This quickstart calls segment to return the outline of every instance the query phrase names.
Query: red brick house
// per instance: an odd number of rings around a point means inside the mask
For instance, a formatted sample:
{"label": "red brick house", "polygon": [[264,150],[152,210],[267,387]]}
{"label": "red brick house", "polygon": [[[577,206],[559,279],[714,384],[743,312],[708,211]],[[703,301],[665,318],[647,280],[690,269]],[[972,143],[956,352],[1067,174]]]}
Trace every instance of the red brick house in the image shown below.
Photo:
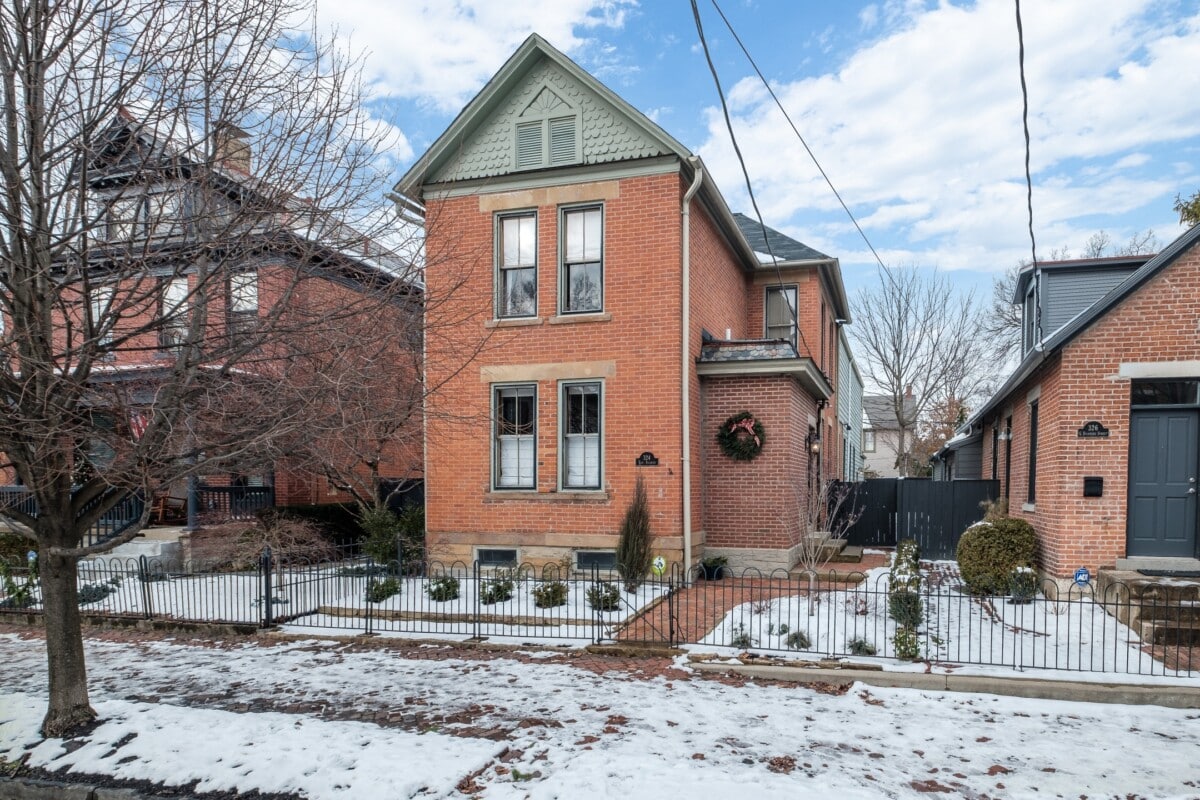
{"label": "red brick house", "polygon": [[[64,301],[54,320],[54,345],[67,365],[81,352],[96,360],[88,374],[91,432],[80,436],[73,469],[79,478],[102,472],[120,452],[132,452],[155,415],[154,407],[166,377],[187,369],[199,375],[227,373],[230,393],[244,393],[247,418],[306,413],[317,421],[321,411],[298,390],[291,407],[255,408],[253,384],[292,380],[299,388],[321,347],[349,355],[356,329],[405,331],[419,326],[418,302],[404,308],[403,298],[420,298],[420,285],[406,261],[307,204],[269,186],[251,174],[251,152],[244,133],[232,126],[217,126],[216,164],[205,163],[202,149],[188,150],[126,113],[97,135],[98,143],[86,166],[86,244],[54,269]],[[266,504],[288,505],[345,501],[348,495],[327,480],[309,455],[312,451],[336,451],[337,441],[311,444],[311,425],[304,431],[267,442],[232,442],[223,454],[211,454],[212,471],[202,476],[200,512],[245,515]],[[419,447],[387,448],[377,468],[386,476],[409,477],[421,474]],[[179,517],[188,491],[181,478],[169,486],[154,486]],[[399,300],[391,304],[364,299],[387,296]],[[389,363],[399,384],[402,364]],[[9,468],[6,483],[20,480]],[[180,474],[182,470],[163,468],[162,474]]]}
{"label": "red brick house", "polygon": [[[396,186],[397,194],[426,208],[428,250],[454,256],[425,270],[429,292],[445,294],[449,282],[468,274],[455,298],[463,338],[488,336],[487,345],[466,367],[445,357],[435,339],[426,341],[427,383],[443,387],[426,407],[426,522],[431,557],[488,563],[547,562],[569,557],[576,566],[612,564],[619,526],[639,476],[646,481],[657,551],[673,561],[694,562],[704,555],[726,555],[735,566],[791,567],[810,481],[842,474],[843,427],[835,422],[839,327],[850,319],[837,261],[730,210],[699,157],[535,34],[525,42]],[[747,410],[764,429],[760,453],[750,461],[725,455],[716,435],[728,418]]]}
{"label": "red brick house", "polygon": [[1196,508],[1200,461],[1200,225],[1187,231],[1157,255],[1053,262],[1021,273],[1014,302],[1023,305],[1023,359],[1017,370],[972,418],[941,456],[955,460],[955,449],[978,449],[961,461],[982,463],[982,477],[998,479],[1012,515],[1028,520],[1040,536],[1042,569],[1051,576],[1067,577],[1080,567],[1197,569],[1200,555]]}

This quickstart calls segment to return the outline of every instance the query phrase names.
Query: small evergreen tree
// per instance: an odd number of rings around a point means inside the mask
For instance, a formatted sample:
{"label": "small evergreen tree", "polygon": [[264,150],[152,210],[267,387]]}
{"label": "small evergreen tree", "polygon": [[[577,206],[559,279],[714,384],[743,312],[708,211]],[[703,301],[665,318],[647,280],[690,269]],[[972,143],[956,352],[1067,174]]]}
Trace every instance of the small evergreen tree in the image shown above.
{"label": "small evergreen tree", "polygon": [[647,497],[643,480],[640,476],[636,480],[634,495],[626,511],[621,527],[616,556],[617,563],[623,577],[625,590],[631,593],[636,592],[650,569],[652,560],[650,520]]}

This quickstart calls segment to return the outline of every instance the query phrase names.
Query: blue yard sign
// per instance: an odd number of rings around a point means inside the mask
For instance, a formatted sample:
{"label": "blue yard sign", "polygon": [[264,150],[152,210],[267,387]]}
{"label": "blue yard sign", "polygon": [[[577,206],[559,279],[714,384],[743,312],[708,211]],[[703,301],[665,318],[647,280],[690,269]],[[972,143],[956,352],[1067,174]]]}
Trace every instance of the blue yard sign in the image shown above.
{"label": "blue yard sign", "polygon": [[1074,580],[1075,584],[1081,587],[1085,587],[1089,585],[1090,581],[1090,571],[1085,567],[1081,567],[1074,571]]}

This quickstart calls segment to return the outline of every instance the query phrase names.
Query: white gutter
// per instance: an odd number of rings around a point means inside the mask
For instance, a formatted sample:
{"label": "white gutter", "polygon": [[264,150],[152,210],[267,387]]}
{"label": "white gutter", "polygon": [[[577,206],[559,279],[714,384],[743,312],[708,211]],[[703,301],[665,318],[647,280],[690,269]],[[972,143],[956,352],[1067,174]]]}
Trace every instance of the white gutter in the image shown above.
{"label": "white gutter", "polygon": [[691,483],[690,446],[690,229],[690,202],[702,183],[704,173],[699,157],[692,155],[687,160],[694,170],[694,177],[691,185],[683,197],[681,211],[682,220],[681,241],[682,264],[681,277],[682,289],[681,406],[682,436],[682,497],[684,564],[685,576],[692,565]]}

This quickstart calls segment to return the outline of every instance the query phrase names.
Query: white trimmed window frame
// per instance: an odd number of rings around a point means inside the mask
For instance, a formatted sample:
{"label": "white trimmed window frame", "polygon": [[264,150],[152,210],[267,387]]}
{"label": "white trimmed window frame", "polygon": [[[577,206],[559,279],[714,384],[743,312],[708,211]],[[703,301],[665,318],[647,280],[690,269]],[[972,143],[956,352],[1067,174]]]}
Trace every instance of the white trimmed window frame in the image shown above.
{"label": "white trimmed window frame", "polygon": [[[559,260],[558,279],[559,283],[558,302],[559,315],[593,314],[604,313],[605,256],[605,212],[604,203],[593,203],[565,206],[559,208],[558,245]],[[599,301],[595,306],[572,308],[569,303],[570,295],[570,274],[573,267],[587,268],[594,265],[598,270],[598,285]],[[598,248],[592,252],[594,258],[589,256],[589,241],[587,235],[587,215],[593,212],[599,214]],[[578,216],[582,216],[582,232],[584,242],[577,254],[571,252],[570,220]]]}
{"label": "white trimmed window frame", "polygon": [[[538,388],[535,382],[491,384],[491,490],[501,492],[537,492],[537,456]],[[502,429],[501,406],[505,394],[516,398],[531,396],[532,419],[529,423],[529,433],[505,433]],[[516,460],[516,477],[510,480],[505,474],[503,468],[505,461]],[[524,458],[528,459],[528,477],[522,463]],[[519,402],[515,411],[519,418]],[[515,425],[520,426],[522,422],[518,418]]]}
{"label": "white trimmed window frame", "polygon": [[[565,380],[558,383],[559,409],[559,428],[558,435],[559,451],[558,490],[565,492],[600,492],[604,489],[605,391],[604,380]],[[596,407],[596,431],[575,433],[570,432],[571,421],[569,403],[570,389],[581,387],[594,388]],[[582,478],[577,481],[571,481],[571,472],[573,468],[578,472],[582,471]],[[588,467],[589,455],[594,459],[595,468]],[[582,465],[572,465],[572,459],[582,459]],[[585,406],[590,393],[581,395]],[[586,428],[586,412],[581,419]],[[594,478],[589,481],[589,473],[594,474]]]}
{"label": "white trimmed window frame", "polygon": [[[535,208],[496,213],[494,220],[494,319],[525,319],[536,318],[538,314],[538,214]],[[533,279],[532,310],[515,313],[510,311],[508,294],[510,290],[507,283],[509,273],[521,272],[532,269]],[[532,249],[522,252],[521,225],[523,221],[531,222]],[[508,251],[506,233],[508,222],[516,222],[515,232],[517,239],[514,250]]]}

